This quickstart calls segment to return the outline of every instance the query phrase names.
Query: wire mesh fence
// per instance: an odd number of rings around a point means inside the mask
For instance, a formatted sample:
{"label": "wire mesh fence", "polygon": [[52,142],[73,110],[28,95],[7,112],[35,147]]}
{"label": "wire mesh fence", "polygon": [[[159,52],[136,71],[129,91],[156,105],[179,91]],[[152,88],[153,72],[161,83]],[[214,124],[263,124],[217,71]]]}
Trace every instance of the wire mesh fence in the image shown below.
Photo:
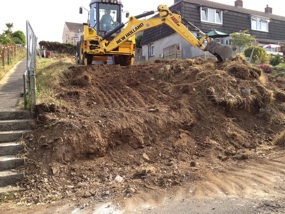
{"label": "wire mesh fence", "polygon": [[37,38],[28,20],[26,23],[26,29],[27,49],[27,68],[23,76],[24,86],[24,105],[25,109],[30,109],[32,113],[33,113],[35,105],[36,105],[36,66],[37,46]]}

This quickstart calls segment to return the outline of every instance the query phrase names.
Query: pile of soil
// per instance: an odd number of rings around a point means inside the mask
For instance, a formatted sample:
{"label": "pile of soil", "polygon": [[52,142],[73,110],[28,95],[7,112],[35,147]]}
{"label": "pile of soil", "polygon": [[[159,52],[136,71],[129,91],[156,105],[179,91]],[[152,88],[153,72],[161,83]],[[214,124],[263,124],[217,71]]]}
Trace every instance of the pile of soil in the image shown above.
{"label": "pile of soil", "polygon": [[253,67],[239,56],[223,63],[218,63],[214,60],[194,59],[161,61],[124,67],[117,65],[101,65],[75,66],[63,73],[61,83],[56,90],[56,102],[52,104],[40,104],[36,106],[36,126],[34,131],[25,137],[27,156],[25,167],[26,179],[19,185],[26,189],[19,198],[20,202],[35,203],[45,203],[64,198],[76,200],[80,198],[89,198],[93,200],[123,199],[145,191],[177,187],[189,183],[204,179],[204,174],[216,163],[222,161],[242,161],[253,157],[257,148],[283,143],[281,135],[275,143],[276,135],[284,130],[285,96],[282,88],[277,85],[278,81],[267,78],[260,70]]}

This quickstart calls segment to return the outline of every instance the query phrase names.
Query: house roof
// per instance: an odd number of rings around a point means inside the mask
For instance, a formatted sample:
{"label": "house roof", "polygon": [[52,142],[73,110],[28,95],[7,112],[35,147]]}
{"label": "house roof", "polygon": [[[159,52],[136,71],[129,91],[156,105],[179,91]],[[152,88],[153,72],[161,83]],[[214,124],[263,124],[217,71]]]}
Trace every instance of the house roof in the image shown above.
{"label": "house roof", "polygon": [[[211,8],[218,9],[225,11],[230,11],[233,13],[237,13],[241,14],[257,16],[267,18],[273,19],[279,21],[285,21],[285,17],[281,16],[254,10],[248,9],[241,7],[237,7],[233,5],[226,5],[221,3],[213,2],[209,0],[180,0],[182,1],[177,1],[175,5],[170,6],[170,10],[174,12],[176,8],[179,12],[183,8],[189,4],[194,5],[207,7]],[[163,25],[153,28],[144,31],[144,33],[141,42],[142,45],[145,45],[157,40],[163,38],[172,34],[176,32],[175,31],[166,25],[164,23]],[[188,26],[191,31],[194,30],[191,26]],[[209,29],[209,24],[208,26],[204,26]],[[192,19],[188,21],[192,22]],[[223,29],[224,32],[227,29]],[[234,0],[233,0],[233,4],[234,4]],[[185,5],[182,3],[186,3]],[[182,10],[182,14],[184,10]]]}
{"label": "house roof", "polygon": [[[229,10],[241,13],[252,15],[256,15],[270,18],[278,20],[285,21],[285,17],[268,13],[263,12],[261,11],[257,11],[249,9],[243,8],[244,7],[239,7],[228,5],[223,4],[206,0],[182,0],[182,1],[194,4],[198,4],[197,5],[210,7],[218,9]],[[265,4],[264,7],[266,6]],[[234,1],[233,2],[234,4]]]}
{"label": "house roof", "polygon": [[[171,34],[175,33],[175,31],[171,28],[165,24],[163,24],[156,27],[148,29],[143,32],[142,40],[141,41],[141,45],[144,45],[149,43],[150,42],[157,40],[157,39],[165,37]],[[180,2],[179,2],[175,4],[169,7],[169,8],[171,11],[175,11],[176,8],[177,10],[177,4],[178,6]],[[159,15],[157,14],[154,16],[152,17],[156,17]]]}
{"label": "house roof", "polygon": [[79,32],[80,29],[80,32],[83,32],[83,24],[81,23],[75,23],[69,22],[65,22],[66,25],[68,29],[72,32]]}

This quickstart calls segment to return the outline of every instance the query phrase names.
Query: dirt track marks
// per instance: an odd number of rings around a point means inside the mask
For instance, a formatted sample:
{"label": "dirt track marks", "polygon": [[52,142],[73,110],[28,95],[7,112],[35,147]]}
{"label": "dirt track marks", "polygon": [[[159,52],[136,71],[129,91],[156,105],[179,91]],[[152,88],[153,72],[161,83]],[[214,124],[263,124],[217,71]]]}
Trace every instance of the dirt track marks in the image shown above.
{"label": "dirt track marks", "polygon": [[102,105],[106,108],[145,108],[150,106],[154,104],[162,104],[162,103],[159,99],[166,96],[155,89],[147,86],[146,85],[142,85],[138,88],[132,88],[128,86],[125,85],[119,88],[112,87],[111,85],[108,87],[104,84],[97,82],[97,85],[98,89],[96,93],[97,98],[101,104]]}
{"label": "dirt track marks", "polygon": [[[282,200],[285,196],[284,192],[285,186],[285,170],[282,163],[285,161],[285,151],[280,151],[280,152],[262,157],[254,158],[243,161],[239,161],[236,163],[221,162],[217,164],[213,164],[213,167],[208,168],[204,174],[203,180],[192,183],[187,187],[183,186],[180,188],[176,188],[171,194],[170,201],[183,201],[188,198],[192,201],[196,199],[211,198],[240,198],[254,200],[254,199],[267,200],[269,201],[278,199]],[[151,204],[155,206],[164,204],[169,198],[169,193],[165,192],[158,192],[160,191],[145,195],[130,200],[127,204],[132,204],[133,201]],[[159,200],[156,200],[156,196],[159,196]]]}
{"label": "dirt track marks", "polygon": [[209,196],[223,195],[228,196],[275,196],[284,194],[281,190],[285,184],[285,170],[283,164],[282,164],[285,160],[285,152],[282,151],[273,156],[266,158],[250,159],[235,165],[235,163],[228,165],[222,162],[217,167],[205,174],[205,181],[200,182],[194,189],[192,196],[202,197]]}

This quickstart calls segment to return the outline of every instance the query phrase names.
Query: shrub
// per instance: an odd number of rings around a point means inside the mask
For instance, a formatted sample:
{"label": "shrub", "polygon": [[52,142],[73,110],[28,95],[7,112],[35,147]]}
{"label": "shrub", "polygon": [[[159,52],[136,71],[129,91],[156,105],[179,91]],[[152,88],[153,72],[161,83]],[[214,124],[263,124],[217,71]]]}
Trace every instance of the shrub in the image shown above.
{"label": "shrub", "polygon": [[253,47],[254,49],[254,51],[252,57],[252,61],[255,62],[258,60],[262,63],[265,62],[267,54],[266,53],[265,49],[261,47],[256,46],[256,47],[251,46],[246,49],[245,49],[244,53],[246,57],[250,57],[252,52]]}
{"label": "shrub", "polygon": [[278,71],[283,72],[285,71],[285,64],[283,63],[282,63],[278,64],[278,65],[274,67],[274,70]]}
{"label": "shrub", "polygon": [[72,44],[63,43],[55,42],[44,41],[40,41],[39,44],[40,46],[45,48],[49,51],[53,51],[59,53],[65,53],[73,55],[76,53],[76,46]]}
{"label": "shrub", "polygon": [[270,64],[273,66],[275,66],[281,63],[282,61],[282,59],[280,55],[276,55],[276,56],[270,58]]}
{"label": "shrub", "polygon": [[261,71],[262,69],[264,73],[272,73],[272,67],[268,64],[260,64],[256,66],[261,69]]}

